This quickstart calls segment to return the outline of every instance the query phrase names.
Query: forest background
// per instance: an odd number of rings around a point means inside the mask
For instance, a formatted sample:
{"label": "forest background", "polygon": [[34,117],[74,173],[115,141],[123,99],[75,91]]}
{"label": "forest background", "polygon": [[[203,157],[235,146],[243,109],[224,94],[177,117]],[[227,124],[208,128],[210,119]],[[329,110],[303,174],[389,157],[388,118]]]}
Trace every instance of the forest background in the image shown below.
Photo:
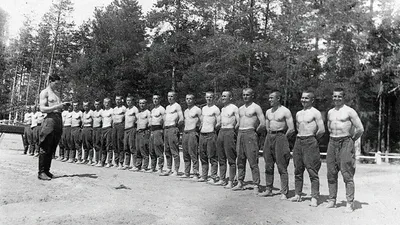
{"label": "forest background", "polygon": [[117,94],[151,100],[152,94],[157,93],[163,96],[163,106],[167,104],[166,94],[170,89],[179,92],[179,103],[185,107],[184,98],[186,93],[195,93],[198,105],[205,104],[204,92],[211,91],[217,93],[217,103],[220,107],[219,95],[223,90],[231,90],[234,94],[234,103],[241,105],[241,90],[249,86],[256,91],[256,102],[265,110],[269,108],[268,95],[272,90],[279,89],[283,94],[282,103],[292,111],[293,115],[301,109],[300,98],[302,90],[313,89],[317,97],[315,107],[325,114],[332,106],[331,97],[334,87],[345,88],[347,104],[356,109],[364,124],[366,131],[362,139],[363,151],[400,151],[400,102],[398,98],[400,83],[400,9],[396,8],[394,0],[168,0],[159,0],[147,14],[143,13],[136,0],[115,0],[106,7],[96,8],[92,18],[77,27],[71,19],[74,6],[70,0],[55,0],[48,12],[44,14],[38,25],[34,25],[28,16],[17,37],[6,44],[4,36],[7,13],[0,8],[0,119],[21,115],[26,105],[37,104],[39,91],[43,89],[47,75],[54,73],[62,77],[64,82],[60,91],[64,100],[91,101],[109,96],[113,98]]}

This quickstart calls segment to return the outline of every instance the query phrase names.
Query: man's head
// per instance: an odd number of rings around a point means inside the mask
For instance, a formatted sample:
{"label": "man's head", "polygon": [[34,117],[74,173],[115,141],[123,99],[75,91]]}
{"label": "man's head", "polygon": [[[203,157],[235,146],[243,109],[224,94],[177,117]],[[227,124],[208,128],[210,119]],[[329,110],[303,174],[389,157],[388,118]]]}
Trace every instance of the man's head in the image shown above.
{"label": "man's head", "polygon": [[301,102],[303,106],[303,108],[307,108],[311,107],[314,101],[315,97],[314,93],[313,92],[309,90],[306,90],[302,92],[301,101]]}
{"label": "man's head", "polygon": [[281,93],[278,91],[274,91],[270,94],[269,95],[269,100],[270,106],[275,107],[275,106],[279,106],[281,103],[280,104],[281,98]]}
{"label": "man's head", "polygon": [[147,100],[145,99],[140,99],[139,102],[139,106],[140,110],[142,110],[146,109]]}
{"label": "man's head", "polygon": [[89,106],[89,102],[88,101],[84,101],[83,104],[83,108],[85,112],[88,112],[90,110]]}
{"label": "man's head", "polygon": [[94,102],[94,106],[96,110],[97,110],[101,109],[101,103],[99,99],[96,99]]}
{"label": "man's head", "polygon": [[126,99],[126,102],[128,107],[132,107],[133,105],[133,96],[129,95],[128,95]]}
{"label": "man's head", "polygon": [[254,97],[254,90],[250,88],[245,88],[242,93],[242,96],[245,103],[251,103],[253,101]]}
{"label": "man's head", "polygon": [[223,91],[221,97],[222,103],[225,105],[229,104],[231,102],[233,95],[232,97],[232,92],[230,91]]}
{"label": "man's head", "polygon": [[110,103],[111,99],[108,97],[106,97],[105,99],[104,97],[103,104],[105,108],[105,109],[109,109],[111,107]]}
{"label": "man's head", "polygon": [[212,105],[214,101],[214,93],[212,92],[206,92],[205,97],[207,105]]}
{"label": "man's head", "polygon": [[122,96],[120,95],[116,95],[115,100],[116,104],[118,107],[122,105]]}
{"label": "man's head", "polygon": [[177,93],[175,91],[171,91],[169,92],[168,93],[168,97],[167,95],[168,101],[171,105],[172,104],[176,102],[176,97]]}
{"label": "man's head", "polygon": [[192,94],[187,94],[185,99],[188,107],[190,107],[194,105],[194,100],[195,96]]}
{"label": "man's head", "polygon": [[50,87],[52,90],[56,90],[59,89],[59,84],[60,86],[61,79],[58,75],[54,74],[53,74],[49,76],[49,83]]}
{"label": "man's head", "polygon": [[152,98],[154,106],[155,105],[156,106],[160,105],[160,95],[156,94],[154,94]]}
{"label": "man's head", "polygon": [[336,107],[340,107],[344,105],[344,101],[345,93],[343,88],[336,88],[333,90],[333,94],[332,96],[333,102],[335,106]]}
{"label": "man's head", "polygon": [[72,106],[73,104],[73,109],[74,111],[78,111],[79,110],[78,107],[78,102],[73,102]]}

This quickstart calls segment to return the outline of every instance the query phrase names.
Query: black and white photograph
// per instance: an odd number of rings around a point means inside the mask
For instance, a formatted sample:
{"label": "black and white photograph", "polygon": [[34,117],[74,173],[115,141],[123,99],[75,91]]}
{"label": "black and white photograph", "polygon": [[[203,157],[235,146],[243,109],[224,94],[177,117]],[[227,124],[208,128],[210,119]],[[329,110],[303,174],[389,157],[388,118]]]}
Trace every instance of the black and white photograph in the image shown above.
{"label": "black and white photograph", "polygon": [[0,225],[124,224],[185,225],[393,225],[400,224],[400,147],[400,0],[2,0],[0,4]]}

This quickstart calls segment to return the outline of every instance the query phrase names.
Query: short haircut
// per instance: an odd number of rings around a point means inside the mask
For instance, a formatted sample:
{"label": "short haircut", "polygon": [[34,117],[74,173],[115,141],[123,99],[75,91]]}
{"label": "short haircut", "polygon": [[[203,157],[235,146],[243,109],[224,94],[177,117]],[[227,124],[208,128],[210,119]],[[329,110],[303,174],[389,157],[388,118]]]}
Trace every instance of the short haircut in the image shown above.
{"label": "short haircut", "polygon": [[121,98],[122,100],[122,95],[118,94],[114,97],[117,98]]}
{"label": "short haircut", "polygon": [[51,82],[60,81],[61,79],[58,75],[54,74],[53,74],[49,76],[49,82]]}
{"label": "short haircut", "polygon": [[135,98],[131,95],[129,95],[125,98],[128,99],[134,100],[133,99]]}
{"label": "short haircut", "polygon": [[106,97],[102,100],[105,101],[105,100],[109,101],[112,100],[108,97]]}
{"label": "short haircut", "polygon": [[141,102],[147,103],[147,100],[143,98],[140,98],[139,100],[139,104]]}
{"label": "short haircut", "polygon": [[89,105],[89,101],[83,101],[83,105]]}
{"label": "short haircut", "polygon": [[169,91],[168,94],[171,93],[172,93],[175,98],[177,96],[177,92],[173,91]]}
{"label": "short haircut", "polygon": [[253,89],[251,88],[247,88],[243,89],[243,92],[247,91],[245,92],[249,91],[252,96],[254,97],[255,93]]}
{"label": "short haircut", "polygon": [[205,95],[209,94],[213,96],[214,96],[214,93],[210,91],[206,91],[208,92],[205,92]]}
{"label": "short haircut", "polygon": [[186,94],[186,97],[190,96],[194,98],[195,98],[195,95],[191,93],[187,93],[189,94]]}
{"label": "short haircut", "polygon": [[278,99],[279,97],[279,100],[282,100],[282,95],[280,91],[278,90],[273,90],[270,94],[276,93],[275,94]]}
{"label": "short haircut", "polygon": [[342,93],[344,97],[345,93],[344,89],[340,87],[336,87],[333,91],[334,92],[342,92]]}
{"label": "short haircut", "polygon": [[95,103],[99,103],[100,105],[101,101],[100,99],[95,99],[94,103],[95,101]]}
{"label": "short haircut", "polygon": [[301,92],[304,93],[310,94],[310,97],[313,99],[315,99],[315,95],[313,91],[308,89],[304,90]]}
{"label": "short haircut", "polygon": [[233,97],[233,93],[230,91],[226,90],[221,93],[227,92],[229,95],[229,97]]}
{"label": "short haircut", "polygon": [[155,97],[156,96],[160,98],[162,96],[160,94],[157,93],[153,94],[152,98],[153,97]]}

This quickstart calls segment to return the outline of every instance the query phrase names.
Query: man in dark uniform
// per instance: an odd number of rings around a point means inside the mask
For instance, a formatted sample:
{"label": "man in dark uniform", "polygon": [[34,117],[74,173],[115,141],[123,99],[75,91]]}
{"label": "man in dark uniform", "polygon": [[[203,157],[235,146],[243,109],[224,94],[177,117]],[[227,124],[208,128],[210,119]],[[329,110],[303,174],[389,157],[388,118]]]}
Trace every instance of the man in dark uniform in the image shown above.
{"label": "man in dark uniform", "polygon": [[58,88],[60,77],[56,75],[49,76],[48,84],[47,88],[41,91],[40,96],[40,109],[42,112],[47,114],[43,122],[39,137],[40,152],[39,153],[39,165],[38,178],[42,180],[50,180],[53,176],[50,171],[52,156],[55,152],[58,144],[61,137],[62,131],[62,124],[61,111],[66,103],[67,102],[61,103],[60,99],[55,92]]}

